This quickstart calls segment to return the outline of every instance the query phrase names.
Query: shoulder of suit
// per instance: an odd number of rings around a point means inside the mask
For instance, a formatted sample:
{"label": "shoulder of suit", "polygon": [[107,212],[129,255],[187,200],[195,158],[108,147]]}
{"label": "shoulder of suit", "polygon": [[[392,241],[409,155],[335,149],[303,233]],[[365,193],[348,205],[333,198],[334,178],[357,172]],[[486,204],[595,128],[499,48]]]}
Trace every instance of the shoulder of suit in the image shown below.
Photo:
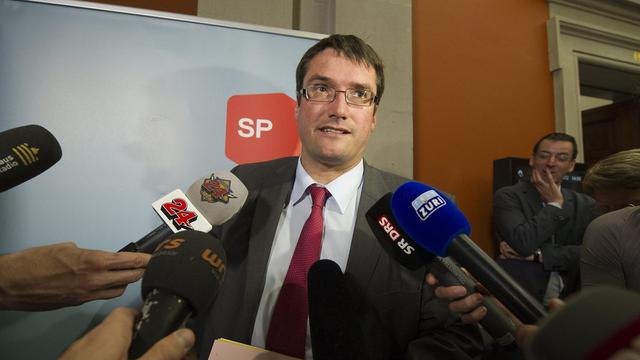
{"label": "shoulder of suit", "polygon": [[563,188],[563,191],[579,200],[589,204],[595,204],[595,199],[594,199],[590,196],[584,193],[576,191],[572,189]]}
{"label": "shoulder of suit", "polygon": [[495,195],[500,194],[518,192],[527,192],[530,190],[534,189],[532,184],[528,181],[524,180],[521,180],[516,183],[511,185],[504,186],[496,190]]}
{"label": "shoulder of suit", "polygon": [[389,184],[391,188],[396,188],[402,184],[412,180],[403,176],[380,169],[376,167],[370,165],[365,162],[364,165],[364,174],[365,178],[373,176],[379,176],[385,183]]}
{"label": "shoulder of suit", "polygon": [[267,161],[237,165],[231,170],[245,185],[249,186],[248,183],[257,182],[262,182],[273,178],[295,173],[298,157],[285,157]]}

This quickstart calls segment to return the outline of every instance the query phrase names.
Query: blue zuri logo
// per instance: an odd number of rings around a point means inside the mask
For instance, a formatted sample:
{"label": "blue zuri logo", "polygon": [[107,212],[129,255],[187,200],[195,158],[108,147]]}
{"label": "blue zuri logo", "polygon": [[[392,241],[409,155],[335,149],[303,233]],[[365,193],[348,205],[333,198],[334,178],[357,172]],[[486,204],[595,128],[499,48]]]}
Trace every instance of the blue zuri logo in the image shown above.
{"label": "blue zuri logo", "polygon": [[410,203],[420,218],[424,221],[439,208],[445,205],[446,203],[445,199],[441,196],[434,190],[428,190],[420,195]]}

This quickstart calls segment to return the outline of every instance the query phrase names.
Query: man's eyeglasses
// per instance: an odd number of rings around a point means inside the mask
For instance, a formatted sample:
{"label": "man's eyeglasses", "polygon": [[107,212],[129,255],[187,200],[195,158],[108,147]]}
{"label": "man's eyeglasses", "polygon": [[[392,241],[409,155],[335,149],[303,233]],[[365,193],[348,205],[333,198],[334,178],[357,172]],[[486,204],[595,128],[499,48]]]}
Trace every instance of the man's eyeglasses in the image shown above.
{"label": "man's eyeglasses", "polygon": [[342,91],[336,90],[334,88],[324,85],[311,85],[300,90],[299,93],[305,97],[308,101],[319,102],[330,102],[335,101],[336,93],[341,92],[345,94],[345,100],[348,104],[358,106],[369,106],[373,103],[377,103],[377,98],[372,91],[364,89],[347,89]]}
{"label": "man's eyeglasses", "polygon": [[566,162],[572,160],[571,154],[563,153],[553,153],[545,151],[541,151],[537,153],[536,152],[535,157],[540,160],[548,160],[555,156],[556,161],[562,162]]}

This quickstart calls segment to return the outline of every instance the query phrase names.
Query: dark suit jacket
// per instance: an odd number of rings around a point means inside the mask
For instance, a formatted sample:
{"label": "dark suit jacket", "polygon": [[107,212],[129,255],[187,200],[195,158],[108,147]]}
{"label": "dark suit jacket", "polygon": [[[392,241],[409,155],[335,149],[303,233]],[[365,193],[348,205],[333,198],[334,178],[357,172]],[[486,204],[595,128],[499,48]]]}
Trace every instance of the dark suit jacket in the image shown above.
{"label": "dark suit jacket", "polygon": [[564,199],[562,209],[552,206],[543,206],[543,202],[534,186],[528,181],[520,181],[519,183],[499,189],[494,196],[493,211],[494,223],[498,239],[506,241],[516,252],[523,256],[529,256],[538,249],[542,250],[543,263],[515,260],[502,260],[498,262],[518,281],[537,298],[543,300],[550,272],[555,271],[559,272],[565,284],[563,297],[579,289],[579,256],[584,232],[587,226],[598,214],[595,208],[595,201],[589,196],[566,189],[561,189]]}
{"label": "dark suit jacket", "polygon": [[[463,325],[448,312],[446,303],[435,298],[430,287],[424,283],[425,269],[413,272],[407,270],[392,259],[382,250],[366,222],[365,213],[384,193],[393,191],[407,179],[369,167],[365,162],[363,187],[345,276],[360,295],[359,317],[361,326],[366,327],[365,343],[370,358],[385,359],[407,358],[434,359],[469,359],[468,353],[478,353],[482,347],[477,327]],[[239,213],[222,227],[221,234],[227,257],[225,280],[209,314],[200,315],[198,332],[200,358],[207,358],[214,339],[222,337],[249,344],[265,280],[269,256],[282,209],[287,205],[294,181],[297,158],[293,157],[261,163],[237,166],[233,171],[249,189],[249,197]]]}

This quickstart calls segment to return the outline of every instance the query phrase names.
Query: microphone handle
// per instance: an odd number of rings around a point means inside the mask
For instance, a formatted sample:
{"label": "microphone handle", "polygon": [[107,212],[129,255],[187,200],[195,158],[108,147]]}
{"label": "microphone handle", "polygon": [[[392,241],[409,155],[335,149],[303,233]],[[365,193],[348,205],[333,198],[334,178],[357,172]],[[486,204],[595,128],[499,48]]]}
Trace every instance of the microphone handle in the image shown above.
{"label": "microphone handle", "polygon": [[157,342],[184,324],[192,312],[192,308],[187,301],[178,296],[173,294],[168,294],[158,289],[154,289],[148,293],[141,311],[134,326],[134,332],[132,341],[129,351],[129,359],[136,359],[140,357],[145,353]]}
{"label": "microphone handle", "polygon": [[[502,309],[496,303],[493,299],[485,296],[481,304],[486,307],[487,311],[486,315],[480,322],[483,328],[493,337],[497,344],[504,347],[514,343],[515,339],[516,326]],[[467,290],[468,295],[476,292],[476,284],[449,258],[436,257],[430,266],[430,270],[436,277],[443,286],[461,285]]]}
{"label": "microphone handle", "polygon": [[158,244],[172,234],[174,233],[171,228],[165,224],[162,224],[148,234],[136,242],[132,242],[127,245],[119,250],[118,252],[142,252],[150,254],[154,251]]}
{"label": "microphone handle", "polygon": [[519,319],[526,324],[534,324],[539,320],[547,315],[547,313],[543,306],[526,291],[491,258],[481,249],[465,234],[460,234],[450,244],[448,248],[448,254],[471,273],[486,288]]}

